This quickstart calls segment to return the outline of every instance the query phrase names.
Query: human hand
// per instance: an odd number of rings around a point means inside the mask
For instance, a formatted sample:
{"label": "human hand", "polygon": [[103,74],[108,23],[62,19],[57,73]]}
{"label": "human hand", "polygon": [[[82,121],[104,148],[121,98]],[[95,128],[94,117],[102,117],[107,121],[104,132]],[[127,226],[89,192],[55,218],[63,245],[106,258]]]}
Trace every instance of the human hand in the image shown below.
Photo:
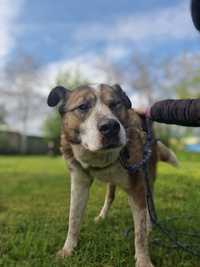
{"label": "human hand", "polygon": [[151,116],[151,111],[150,113],[151,109],[150,107],[146,108],[137,108],[133,110],[142,117],[145,117],[150,118]]}

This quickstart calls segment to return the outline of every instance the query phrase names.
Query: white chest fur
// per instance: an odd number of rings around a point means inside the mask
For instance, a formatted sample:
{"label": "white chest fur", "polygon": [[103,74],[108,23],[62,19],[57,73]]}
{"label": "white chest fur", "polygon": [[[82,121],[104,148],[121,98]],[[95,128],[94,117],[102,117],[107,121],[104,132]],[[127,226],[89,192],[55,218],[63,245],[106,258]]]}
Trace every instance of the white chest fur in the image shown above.
{"label": "white chest fur", "polygon": [[81,164],[83,168],[89,170],[90,173],[92,177],[100,180],[104,182],[108,182],[119,186],[126,190],[131,187],[130,186],[130,179],[128,173],[122,166],[119,160],[118,159],[121,148],[114,149],[109,151],[93,152],[84,149],[82,146],[77,145],[72,147],[74,155],[77,161]]}
{"label": "white chest fur", "polygon": [[128,190],[129,189],[131,185],[129,176],[126,170],[124,169],[119,161],[116,161],[115,163],[108,167],[103,169],[90,169],[90,172],[91,176],[95,178],[104,182],[112,183],[113,184],[122,187],[124,190]]}

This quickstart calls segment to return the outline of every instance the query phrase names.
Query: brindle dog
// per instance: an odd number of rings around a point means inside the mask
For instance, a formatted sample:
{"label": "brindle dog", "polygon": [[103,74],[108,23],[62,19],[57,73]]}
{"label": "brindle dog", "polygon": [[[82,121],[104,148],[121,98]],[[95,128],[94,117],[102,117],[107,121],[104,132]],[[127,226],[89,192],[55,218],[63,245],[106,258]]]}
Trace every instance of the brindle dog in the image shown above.
{"label": "brindle dog", "polygon": [[[50,93],[48,99],[48,106],[55,106],[60,104],[59,109],[62,119],[61,150],[65,159],[68,163],[71,177],[71,195],[68,234],[63,249],[57,254],[62,257],[70,256],[77,245],[80,228],[87,203],[89,194],[89,190],[94,177],[109,184],[104,205],[96,221],[100,219],[105,218],[114,198],[115,187],[119,186],[128,194],[128,198],[134,221],[135,237],[135,258],[137,267],[152,267],[148,247],[148,235],[150,228],[150,222],[145,199],[145,190],[142,170],[132,175],[131,176],[121,164],[120,157],[120,153],[126,146],[129,156],[128,163],[132,164],[141,160],[143,156],[143,147],[145,140],[145,133],[142,127],[142,120],[134,111],[131,107],[131,101],[119,85],[110,86],[105,84],[98,85],[86,85],[70,91],[60,86],[53,89]],[[177,164],[176,155],[162,144],[155,141],[153,147],[153,151],[152,156],[149,162],[148,170],[152,188],[156,173],[156,165],[159,159],[175,165]]]}

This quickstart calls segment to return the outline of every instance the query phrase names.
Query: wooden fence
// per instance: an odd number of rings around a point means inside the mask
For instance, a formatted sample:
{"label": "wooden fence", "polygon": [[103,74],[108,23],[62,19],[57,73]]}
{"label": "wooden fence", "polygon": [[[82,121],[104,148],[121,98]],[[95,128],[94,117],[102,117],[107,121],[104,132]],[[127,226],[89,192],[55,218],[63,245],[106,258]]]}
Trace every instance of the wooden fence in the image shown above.
{"label": "wooden fence", "polygon": [[[18,154],[22,153],[22,142],[24,142],[24,136],[23,136],[19,133],[11,131],[0,131],[0,154]],[[48,142],[43,137],[31,136],[26,136],[25,140],[26,140],[25,150],[23,147],[23,153],[26,154],[45,154],[49,153],[49,149]]]}

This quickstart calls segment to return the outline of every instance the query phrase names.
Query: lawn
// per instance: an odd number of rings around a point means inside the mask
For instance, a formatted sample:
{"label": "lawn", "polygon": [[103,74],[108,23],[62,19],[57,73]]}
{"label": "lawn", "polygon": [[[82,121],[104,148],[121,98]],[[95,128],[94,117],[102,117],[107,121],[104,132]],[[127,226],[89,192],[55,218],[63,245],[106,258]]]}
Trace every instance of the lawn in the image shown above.
{"label": "lawn", "polygon": [[[79,247],[73,256],[62,261],[58,261],[55,256],[56,251],[60,249],[65,239],[67,227],[69,198],[69,176],[65,164],[61,158],[37,157],[8,157],[0,156],[0,266],[37,267],[65,266],[74,267],[134,267],[132,231],[127,237],[124,232],[133,224],[125,193],[118,189],[116,200],[107,219],[99,224],[94,223],[94,219],[101,207],[104,199],[105,185],[96,181],[92,187],[89,204],[81,231]],[[200,155],[179,153],[180,169],[175,169],[160,162],[158,170],[158,177],[156,185],[156,205],[160,220],[165,220],[169,217],[180,216],[178,220],[167,220],[167,227],[174,231],[173,236],[179,231],[178,235],[182,241],[189,243],[195,247],[200,246],[200,232],[199,239],[192,239],[192,235],[186,238],[181,232],[199,231],[200,219]],[[200,260],[183,252],[168,248],[169,243],[166,236],[160,235],[159,231],[154,230],[151,235],[151,256],[156,267],[200,267]],[[190,218],[187,216],[195,216]]]}

